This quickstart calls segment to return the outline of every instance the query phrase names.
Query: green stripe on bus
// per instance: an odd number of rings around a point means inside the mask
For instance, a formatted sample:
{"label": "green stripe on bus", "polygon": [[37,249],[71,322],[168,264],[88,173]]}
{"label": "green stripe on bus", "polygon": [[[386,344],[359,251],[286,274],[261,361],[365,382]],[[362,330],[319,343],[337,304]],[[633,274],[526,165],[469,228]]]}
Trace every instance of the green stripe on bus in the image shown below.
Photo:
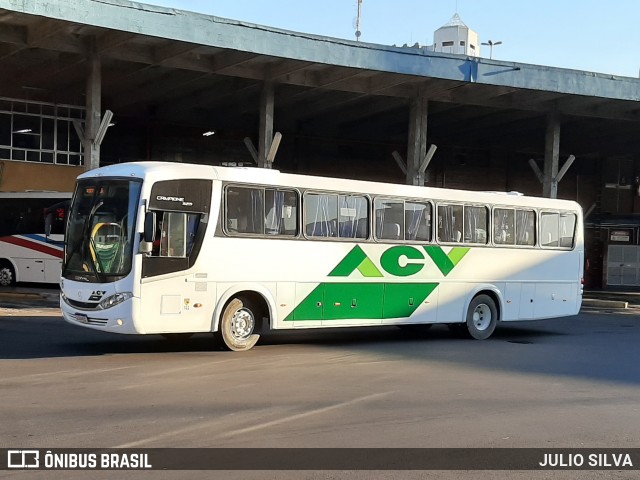
{"label": "green stripe on bus", "polygon": [[443,250],[440,246],[432,245],[434,246],[425,246],[423,247],[426,252],[431,258],[444,276],[447,276],[460,261],[468,252],[471,249],[467,247],[456,247],[452,248],[449,254],[445,254]]}
{"label": "green stripe on bus", "polygon": [[320,283],[283,321],[341,320],[352,319],[380,319],[409,318],[415,311],[437,287],[439,283]]}

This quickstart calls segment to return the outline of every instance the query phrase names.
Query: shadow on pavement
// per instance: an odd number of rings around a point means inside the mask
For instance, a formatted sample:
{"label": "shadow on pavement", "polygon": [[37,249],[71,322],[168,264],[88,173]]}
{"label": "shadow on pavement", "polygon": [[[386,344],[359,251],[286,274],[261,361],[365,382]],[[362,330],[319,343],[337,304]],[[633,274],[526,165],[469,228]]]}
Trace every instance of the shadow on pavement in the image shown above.
{"label": "shadow on pavement", "polygon": [[608,316],[585,314],[574,317],[501,325],[489,340],[477,341],[456,337],[444,325],[438,325],[421,334],[392,327],[348,328],[308,331],[284,332],[264,336],[251,353],[223,352],[211,334],[197,334],[190,338],[178,341],[170,341],[159,335],[139,336],[119,335],[85,329],[66,324],[60,317],[0,317],[0,359],[26,359],[112,355],[161,354],[175,352],[190,352],[214,356],[270,355],[274,350],[286,345],[292,363],[296,361],[296,355],[310,353],[309,349],[296,346],[338,350],[361,354],[369,353],[386,360],[406,360],[430,362],[435,366],[442,362],[475,368],[594,379],[605,381],[640,384],[640,349],[636,348],[640,340],[640,325],[630,316],[616,315]]}

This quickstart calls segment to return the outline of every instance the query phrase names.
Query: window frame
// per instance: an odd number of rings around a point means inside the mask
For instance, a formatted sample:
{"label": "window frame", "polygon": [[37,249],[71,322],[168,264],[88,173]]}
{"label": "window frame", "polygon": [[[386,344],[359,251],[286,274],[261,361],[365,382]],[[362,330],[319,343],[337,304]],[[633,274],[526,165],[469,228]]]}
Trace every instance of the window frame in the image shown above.
{"label": "window frame", "polygon": [[[398,197],[382,195],[378,196],[376,194],[371,205],[372,210],[371,221],[371,231],[373,240],[378,243],[395,243],[422,244],[426,243],[430,244],[434,244],[434,220],[435,204],[433,200],[429,199],[410,197]],[[379,237],[377,233],[378,225],[378,220],[376,212],[376,204],[377,200],[386,201],[402,204],[402,216],[403,224],[399,227],[403,238],[395,239],[390,239]],[[406,203],[417,203],[429,206],[431,217],[429,235],[429,239],[425,240],[421,239],[406,239]]]}
{"label": "window frame", "polygon": [[[534,249],[538,247],[538,228],[539,222],[537,209],[533,207],[526,207],[510,205],[493,205],[491,215],[492,232],[491,241],[491,245],[500,248]],[[514,213],[514,244],[500,243],[496,243],[494,227],[493,223],[495,218],[495,210],[512,210]],[[529,212],[533,213],[534,223],[533,233],[534,237],[532,245],[518,243],[518,212]]]}
{"label": "window frame", "polygon": [[[438,227],[434,238],[437,243],[445,245],[468,246],[480,247],[485,246],[491,246],[492,215],[492,206],[488,204],[482,203],[469,202],[449,201],[443,200],[436,203],[436,220],[435,224]],[[461,237],[460,241],[441,241],[440,238],[439,215],[439,208],[442,207],[451,206],[462,207],[461,233]],[[465,231],[466,209],[471,207],[478,208],[484,208],[487,213],[485,227],[486,225],[485,232],[486,237],[485,242],[465,242]]]}
{"label": "window frame", "polygon": [[[303,190],[301,194],[301,206],[299,230],[303,239],[314,241],[362,242],[370,241],[372,237],[372,203],[371,195],[357,192],[333,191],[309,189],[310,190]],[[307,195],[336,195],[338,203],[336,222],[336,236],[315,236],[307,234],[306,227],[306,222],[307,218],[306,211]],[[367,228],[366,237],[341,237],[339,229],[340,207],[339,202],[340,196],[356,197],[363,198],[366,202],[366,226]]]}
{"label": "window frame", "polygon": [[[263,238],[286,239],[298,239],[301,235],[301,214],[302,196],[301,192],[298,188],[285,186],[273,185],[248,184],[233,182],[223,184],[222,193],[221,206],[222,210],[219,216],[219,221],[220,229],[225,236],[237,238]],[[262,191],[262,211],[263,215],[262,222],[262,233],[244,232],[234,231],[228,228],[228,190],[231,188],[254,189]],[[289,192],[294,193],[297,203],[295,221],[296,219],[296,229],[295,234],[266,233],[266,216],[268,212],[265,212],[266,208],[266,190]]]}
{"label": "window frame", "polygon": [[[540,209],[538,212],[538,227],[537,225],[538,233],[538,242],[539,248],[546,250],[555,250],[570,251],[575,249],[576,244],[578,217],[577,213],[575,211],[554,209]],[[554,214],[558,216],[558,237],[557,241],[558,245],[553,245],[551,246],[542,244],[542,216],[545,214]],[[574,218],[572,238],[572,243],[570,247],[561,245],[561,237],[560,233],[561,217],[564,215],[572,215]]]}

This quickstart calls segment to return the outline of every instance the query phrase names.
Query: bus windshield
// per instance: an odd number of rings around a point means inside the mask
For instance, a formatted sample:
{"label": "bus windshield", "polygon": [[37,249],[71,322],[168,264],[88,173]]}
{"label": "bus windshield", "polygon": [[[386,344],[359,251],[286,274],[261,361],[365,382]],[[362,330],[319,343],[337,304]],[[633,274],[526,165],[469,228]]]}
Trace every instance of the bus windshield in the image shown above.
{"label": "bus windshield", "polygon": [[134,238],[134,229],[141,186],[141,181],[117,179],[88,179],[78,181],[72,202],[65,239],[66,243],[63,270],[63,277],[75,280],[103,283],[116,280],[125,276],[130,272]]}

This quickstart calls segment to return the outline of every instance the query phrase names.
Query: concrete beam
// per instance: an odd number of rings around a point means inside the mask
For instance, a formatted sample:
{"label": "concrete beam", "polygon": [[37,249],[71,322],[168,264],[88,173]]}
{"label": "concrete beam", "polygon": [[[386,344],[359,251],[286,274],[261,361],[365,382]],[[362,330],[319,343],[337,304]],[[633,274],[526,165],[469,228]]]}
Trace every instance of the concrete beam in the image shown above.
{"label": "concrete beam", "polygon": [[101,121],[101,61],[96,51],[96,45],[95,38],[91,38],[88,45],[89,54],[87,60],[88,69],[86,83],[86,117],[84,143],[83,141],[85,171],[91,170],[99,167],[100,153],[100,145],[94,142],[96,138]]}
{"label": "concrete beam", "polygon": [[427,131],[428,99],[423,96],[419,96],[412,99],[410,106],[408,143],[407,150],[408,153],[406,183],[410,185],[418,185],[422,186],[425,184],[426,176],[420,172],[420,165],[427,153]]}
{"label": "concrete beam", "polygon": [[3,8],[9,11],[120,31],[226,49],[251,52],[272,57],[287,58],[320,64],[329,64],[423,77],[429,77],[532,90],[546,90],[564,93],[634,101],[638,101],[638,79],[482,58],[471,58],[442,54],[419,48],[403,48],[356,42],[244,23],[217,17],[121,0],[117,2],[88,2],[84,0],[72,0],[53,2],[42,2],[18,0],[3,0]]}
{"label": "concrete beam", "polygon": [[267,160],[273,139],[274,102],[274,84],[270,82],[265,82],[260,99],[259,139],[258,154],[258,166],[264,168],[271,168],[271,163]]}
{"label": "concrete beam", "polygon": [[556,178],[558,174],[559,164],[560,130],[560,116],[556,113],[551,113],[547,115],[547,122],[545,140],[545,152],[543,176],[543,197],[550,198],[557,198],[557,183]]}

